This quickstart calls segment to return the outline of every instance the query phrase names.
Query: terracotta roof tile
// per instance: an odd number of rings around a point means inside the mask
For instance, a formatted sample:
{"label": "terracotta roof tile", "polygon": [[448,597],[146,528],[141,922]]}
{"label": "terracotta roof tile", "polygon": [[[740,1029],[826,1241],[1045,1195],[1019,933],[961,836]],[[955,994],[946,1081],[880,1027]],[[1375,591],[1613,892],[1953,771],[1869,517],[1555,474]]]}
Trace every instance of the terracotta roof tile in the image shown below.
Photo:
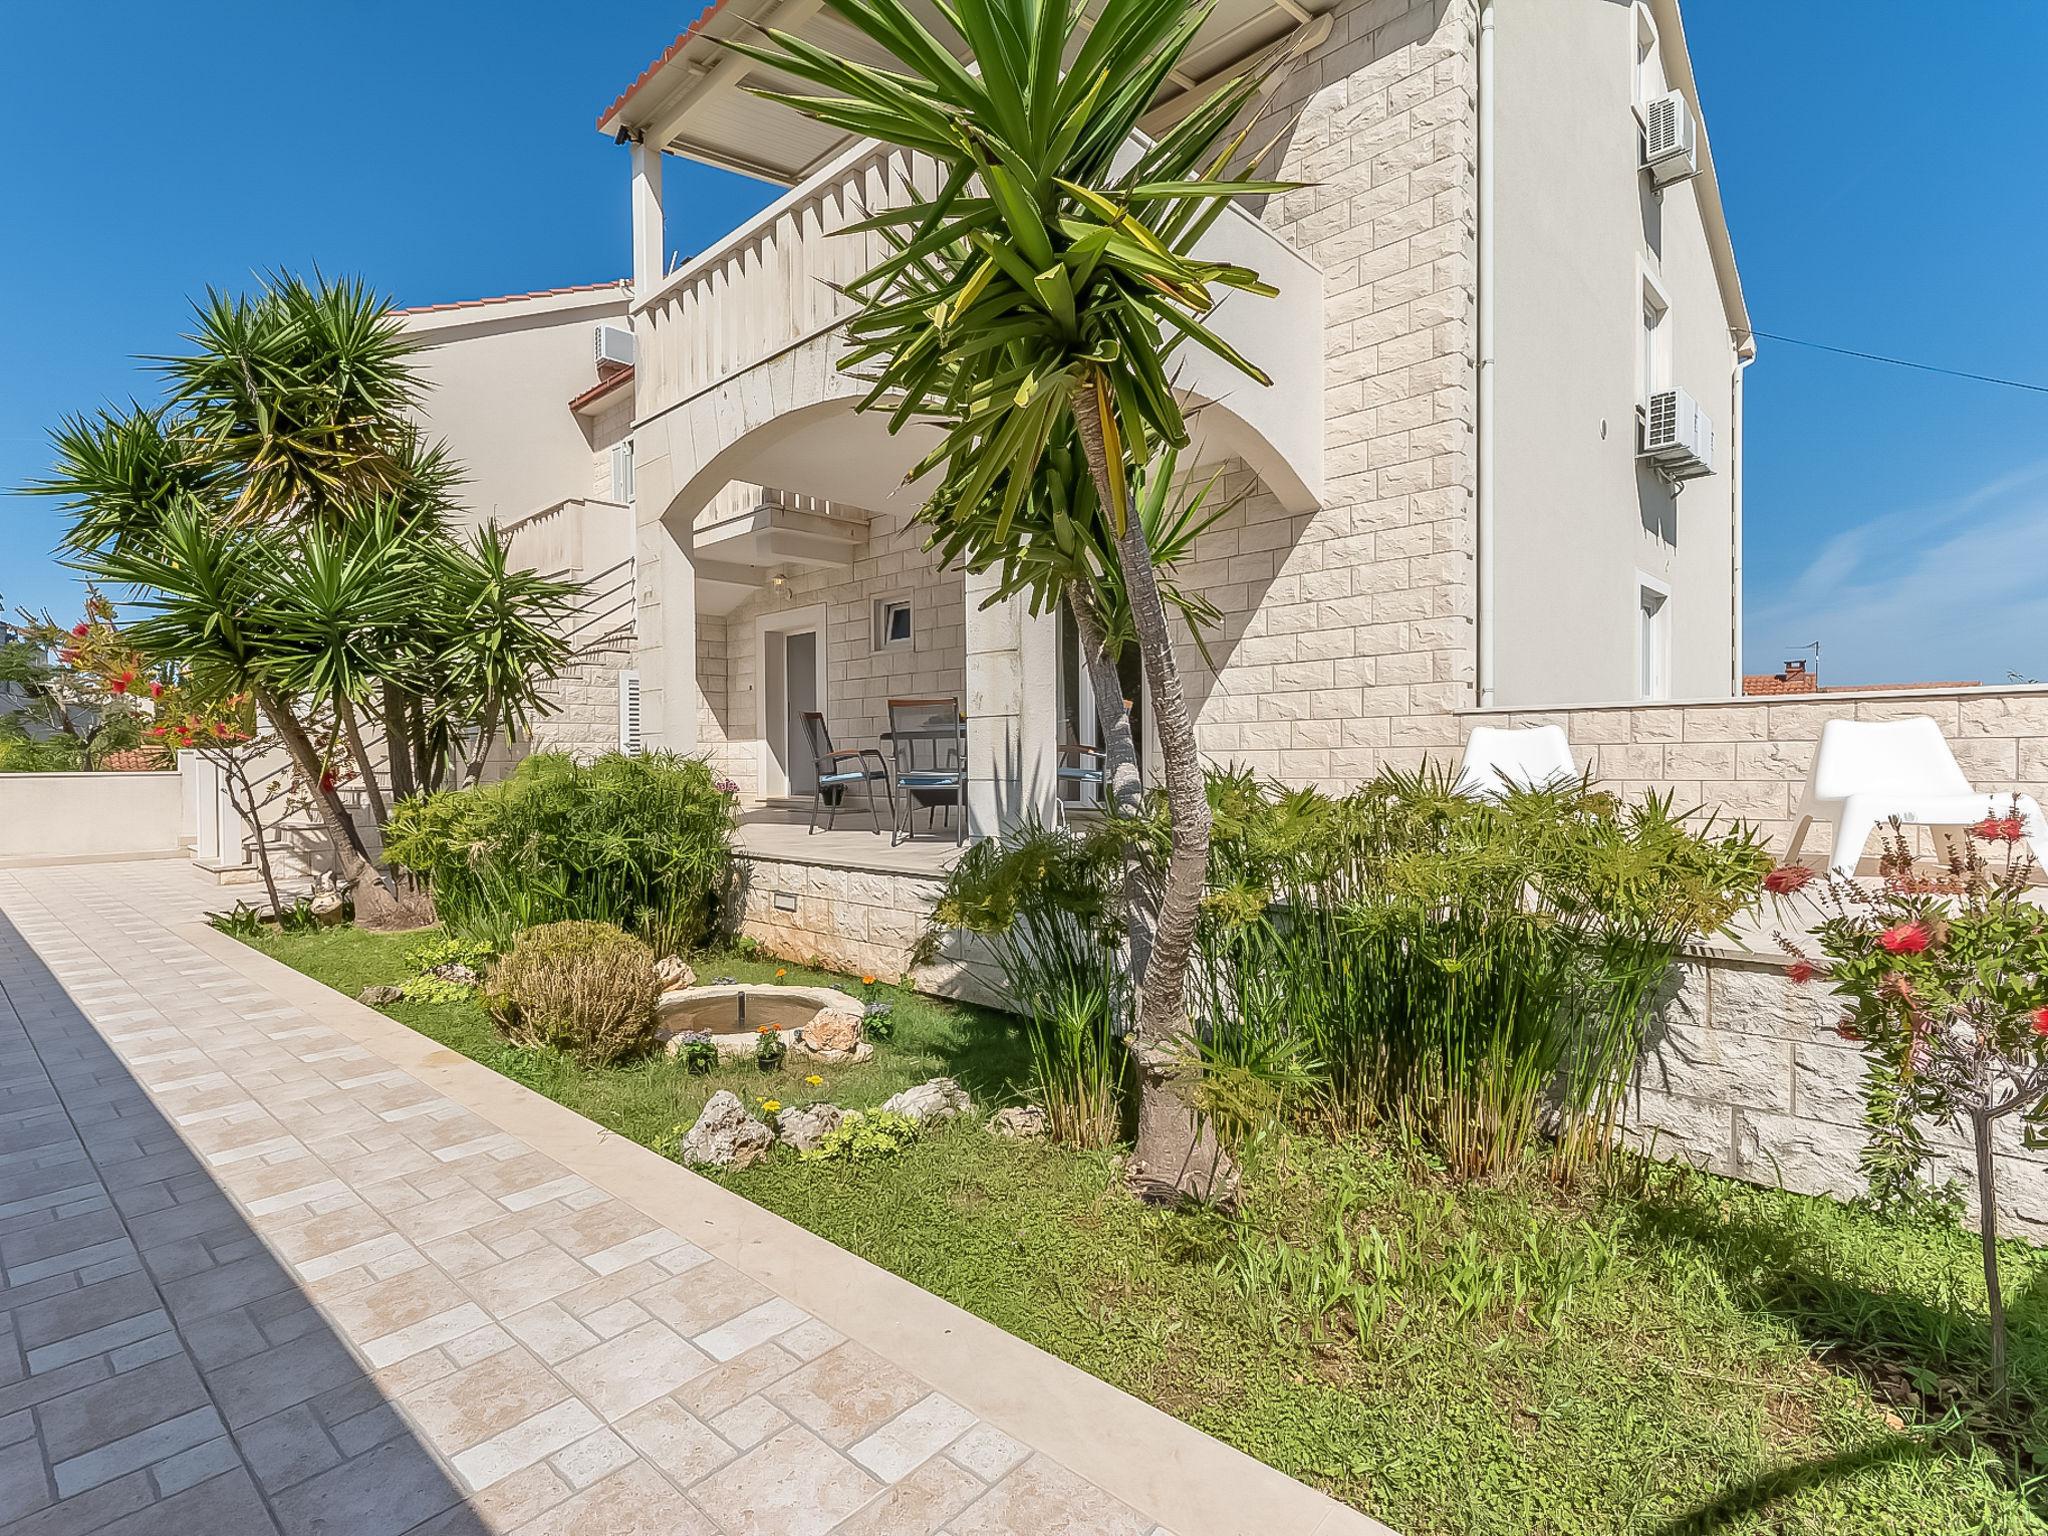
{"label": "terracotta roof tile", "polygon": [[599,379],[597,383],[570,400],[568,404],[571,411],[579,410],[601,399],[614,390],[630,383],[634,376],[634,370],[630,365]]}
{"label": "terracotta roof tile", "polygon": [[712,0],[691,24],[651,63],[628,86],[598,117],[597,126],[601,132],[634,95],[677,55],[723,5],[724,0]]}

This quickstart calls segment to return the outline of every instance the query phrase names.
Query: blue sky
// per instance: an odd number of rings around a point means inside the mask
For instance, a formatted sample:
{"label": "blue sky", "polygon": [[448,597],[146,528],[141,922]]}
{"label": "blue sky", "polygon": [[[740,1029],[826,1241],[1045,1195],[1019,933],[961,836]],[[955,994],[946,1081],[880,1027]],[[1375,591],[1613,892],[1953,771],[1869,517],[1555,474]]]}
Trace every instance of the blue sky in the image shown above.
{"label": "blue sky", "polygon": [[[152,391],[132,354],[175,349],[191,295],[277,265],[362,274],[407,305],[622,276],[629,252],[625,152],[594,132],[595,116],[695,13],[698,4],[602,6],[359,1],[341,7],[212,0],[195,7],[102,3],[12,7],[0,70],[0,440],[0,486],[15,487],[46,467],[46,428],[63,414]],[[1692,0],[1689,36],[1751,310],[1759,329],[2048,384],[2048,310],[2037,296],[2048,209],[2028,188],[2038,59],[2048,55],[2048,8],[2015,0],[1963,0],[1935,36],[1917,7]],[[1747,662],[1761,670],[1819,639],[1827,681],[2048,677],[2048,397],[1873,365],[1767,342],[1748,382]],[[57,523],[47,502],[0,494],[0,595],[9,604],[74,606],[71,580],[48,559]],[[766,202],[770,188],[672,161],[667,180],[676,245],[694,250]]]}

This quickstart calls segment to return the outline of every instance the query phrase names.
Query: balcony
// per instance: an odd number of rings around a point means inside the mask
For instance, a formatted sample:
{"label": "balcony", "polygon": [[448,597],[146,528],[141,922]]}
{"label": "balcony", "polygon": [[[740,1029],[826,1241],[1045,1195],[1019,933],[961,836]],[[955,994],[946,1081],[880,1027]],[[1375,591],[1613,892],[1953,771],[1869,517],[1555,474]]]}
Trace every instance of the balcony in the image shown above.
{"label": "balcony", "polygon": [[[686,430],[669,423],[666,437],[686,467],[673,484],[691,495],[690,520],[718,485],[752,476],[814,496],[878,507],[899,490],[903,474],[929,440],[910,432],[890,445],[880,418],[849,421],[859,384],[836,377],[836,331],[854,307],[839,289],[880,261],[886,248],[880,235],[840,233],[873,213],[938,190],[938,169],[924,157],[868,141],[852,145],[762,213],[661,281],[633,308],[638,360],[636,423],[643,428],[685,411],[693,418]],[[1281,290],[1274,300],[1232,293],[1217,308],[1211,326],[1276,380],[1262,387],[1197,347],[1185,346],[1175,356],[1176,381],[1196,417],[1197,461],[1243,457],[1291,509],[1311,510],[1321,494],[1323,425],[1323,296],[1320,270],[1247,211],[1232,207],[1197,247],[1203,256],[1248,265]]]}

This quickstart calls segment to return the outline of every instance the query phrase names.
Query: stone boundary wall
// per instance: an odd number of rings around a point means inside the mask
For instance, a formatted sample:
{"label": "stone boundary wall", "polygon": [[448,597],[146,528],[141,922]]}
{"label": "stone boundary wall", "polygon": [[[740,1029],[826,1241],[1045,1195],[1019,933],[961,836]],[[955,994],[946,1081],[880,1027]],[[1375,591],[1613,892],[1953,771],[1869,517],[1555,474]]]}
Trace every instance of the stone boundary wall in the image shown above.
{"label": "stone boundary wall", "polygon": [[[1990,792],[2021,791],[2048,802],[2048,685],[1896,691],[1661,703],[1606,704],[1545,709],[1468,710],[1458,713],[1458,746],[1447,743],[1435,754],[1454,762],[1472,726],[1561,725],[1581,766],[1630,799],[1647,790],[1672,792],[1682,807],[1701,806],[1752,822],[1783,852],[1792,832],[1794,816],[1823,723],[1836,718],[1881,721],[1924,715],[1934,718],[1974,786]],[[1802,851],[1803,860],[1830,850],[1830,829],[1817,825]]]}
{"label": "stone boundary wall", "polygon": [[737,931],[781,957],[908,985],[929,993],[995,1007],[1003,1006],[1002,978],[987,957],[957,935],[948,939],[933,965],[913,967],[909,958],[944,882],[937,876],[821,865],[740,855],[735,858],[733,905]]}
{"label": "stone boundary wall", "polygon": [[[1664,1160],[1687,1160],[1714,1172],[1805,1193],[1850,1198],[1865,1192],[1857,1157],[1864,1143],[1861,1051],[1833,1032],[1839,1011],[1823,983],[1794,984],[1776,960],[1709,953],[1682,961],[1655,1018],[1625,1118],[1628,1141]],[[2017,1120],[2008,1118],[1997,1126],[2000,1220],[2016,1233],[2048,1239],[2048,1153],[2023,1147]],[[1931,1131],[1936,1178],[1961,1180],[1974,1213],[1974,1166],[1966,1131]]]}

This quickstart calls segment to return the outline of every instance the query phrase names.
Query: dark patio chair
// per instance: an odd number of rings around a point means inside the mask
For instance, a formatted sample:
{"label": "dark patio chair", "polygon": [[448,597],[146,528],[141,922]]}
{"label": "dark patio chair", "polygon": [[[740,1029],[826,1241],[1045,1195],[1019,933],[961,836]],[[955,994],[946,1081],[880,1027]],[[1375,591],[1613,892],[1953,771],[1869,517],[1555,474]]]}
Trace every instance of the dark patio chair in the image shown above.
{"label": "dark patio chair", "polygon": [[[1104,749],[1070,740],[1057,748],[1056,787],[1072,784],[1077,787],[1077,804],[1080,792],[1092,788],[1094,792],[1093,806],[1099,808],[1107,798],[1106,755]],[[1065,796],[1055,792],[1056,818],[1063,823],[1068,812]]]}
{"label": "dark patio chair", "polygon": [[815,832],[820,803],[827,805],[827,830],[833,830],[837,809],[849,787],[859,784],[863,789],[876,835],[880,833],[879,815],[872,794],[872,782],[882,781],[891,802],[893,827],[895,816],[895,798],[886,761],[877,749],[835,749],[823,713],[803,712],[798,716],[814,764],[815,786],[807,835]]}
{"label": "dark patio chair", "polygon": [[960,812],[955,841],[964,843],[966,774],[965,767],[965,723],[955,698],[888,699],[889,734],[897,788],[903,792],[896,805],[897,821],[892,846],[911,834],[915,808],[928,810],[928,822],[934,822],[941,807],[950,818],[955,808]]}

